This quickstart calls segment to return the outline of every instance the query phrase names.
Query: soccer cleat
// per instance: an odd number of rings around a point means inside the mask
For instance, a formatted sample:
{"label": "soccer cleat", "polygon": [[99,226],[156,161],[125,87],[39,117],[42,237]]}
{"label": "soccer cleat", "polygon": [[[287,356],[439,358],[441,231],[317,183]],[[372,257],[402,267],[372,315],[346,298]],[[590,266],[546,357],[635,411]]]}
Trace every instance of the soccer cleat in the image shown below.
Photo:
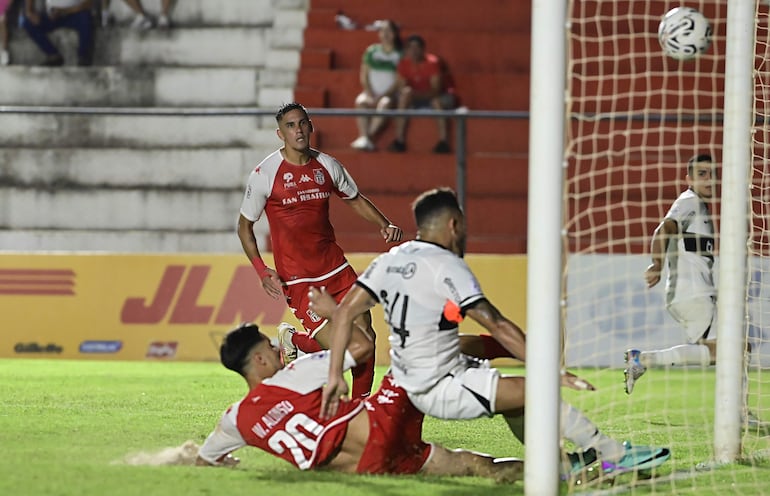
{"label": "soccer cleat", "polygon": [[168,29],[171,27],[170,20],[167,15],[160,15],[157,19],[157,27],[160,29]]}
{"label": "soccer cleat", "polygon": [[669,448],[658,448],[640,445],[641,446],[632,446],[629,441],[625,441],[623,445],[625,449],[625,455],[617,462],[602,461],[602,470],[604,474],[618,474],[650,470],[659,466],[671,457]]}
{"label": "soccer cleat", "polygon": [[624,374],[625,390],[626,394],[631,394],[633,390],[636,381],[646,372],[647,368],[639,362],[640,350],[631,349],[626,351],[624,355],[624,359],[627,367],[624,370]]}
{"label": "soccer cleat", "polygon": [[296,331],[295,327],[285,322],[281,322],[278,327],[278,339],[280,352],[284,365],[287,365],[297,359],[297,354],[298,354],[296,345],[292,341],[292,337]]}
{"label": "soccer cleat", "polygon": [[601,464],[594,448],[590,448],[582,452],[564,453],[562,457],[561,479],[569,482],[570,485],[583,485],[601,476]]}

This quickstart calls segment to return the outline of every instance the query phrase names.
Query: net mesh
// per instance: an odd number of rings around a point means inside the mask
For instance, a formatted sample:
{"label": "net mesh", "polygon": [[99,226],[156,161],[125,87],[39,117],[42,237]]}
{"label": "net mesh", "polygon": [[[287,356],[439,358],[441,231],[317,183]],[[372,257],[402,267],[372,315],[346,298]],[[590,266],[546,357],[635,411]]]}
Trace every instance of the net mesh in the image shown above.
{"label": "net mesh", "polygon": [[[664,14],[681,3],[658,1],[569,1],[565,169],[564,208],[566,259],[565,286],[565,359],[569,367],[597,367],[615,374],[612,390],[595,400],[576,399],[586,411],[605,416],[612,423],[622,419],[622,432],[633,432],[638,443],[670,445],[674,455],[661,474],[667,477],[659,492],[704,486],[703,482],[732,491],[741,488],[758,493],[769,490],[759,483],[770,443],[766,432],[744,428],[742,437],[745,464],[726,472],[724,468],[704,473],[699,468],[712,457],[715,367],[672,367],[648,370],[628,396],[623,389],[624,350],[629,349],[662,349],[687,342],[683,330],[666,311],[664,282],[648,289],[643,276],[650,261],[649,248],[653,231],[680,193],[686,189],[686,163],[692,155],[707,153],[721,161],[722,145],[727,4],[723,1],[703,0],[686,3],[703,13],[713,28],[712,44],[706,53],[685,62],[665,56],[657,39],[658,26]],[[748,406],[759,419],[770,419],[770,379],[762,368],[770,366],[770,264],[766,261],[770,245],[767,217],[770,211],[770,175],[766,164],[770,89],[770,41],[768,6],[760,1],[757,5],[752,183],[750,213],[751,239],[746,293],[747,309],[746,330],[752,349],[748,370]],[[717,235],[715,278],[718,273],[719,188],[709,206]]]}

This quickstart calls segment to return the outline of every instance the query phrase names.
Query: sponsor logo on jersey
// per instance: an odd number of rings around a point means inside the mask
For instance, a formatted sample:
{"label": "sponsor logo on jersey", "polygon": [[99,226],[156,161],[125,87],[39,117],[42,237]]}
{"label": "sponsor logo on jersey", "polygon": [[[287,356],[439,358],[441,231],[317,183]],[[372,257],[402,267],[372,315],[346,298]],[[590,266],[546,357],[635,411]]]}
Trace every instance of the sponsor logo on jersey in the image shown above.
{"label": "sponsor logo on jersey", "polygon": [[250,199],[251,197],[252,190],[251,185],[247,185],[246,194],[247,195],[245,195],[247,199]]}
{"label": "sponsor logo on jersey", "polygon": [[387,273],[395,273],[400,274],[405,279],[409,279],[415,275],[416,271],[416,263],[411,262],[403,266],[389,266],[385,269]]}
{"label": "sponsor logo on jersey", "polygon": [[75,272],[69,269],[43,269],[22,268],[18,269],[0,269],[0,295],[48,296],[75,296]]}
{"label": "sponsor logo on jersey", "polygon": [[302,174],[299,181],[301,183],[311,182],[312,181],[308,175],[306,174]]}
{"label": "sponsor logo on jersey", "polygon": [[116,340],[87,340],[80,343],[79,348],[79,353],[116,353],[120,351],[122,347],[122,341]]}
{"label": "sponsor logo on jersey", "polygon": [[321,185],[325,184],[325,176],[322,169],[313,169],[314,179],[316,183],[316,184]]}
{"label": "sponsor logo on jersey", "polygon": [[163,341],[156,341],[150,343],[147,350],[146,358],[173,358],[176,354],[178,343],[177,341],[161,342]]}
{"label": "sponsor logo on jersey", "polygon": [[29,342],[27,343],[17,343],[14,347],[14,352],[18,354],[27,353],[54,353],[58,354],[63,351],[63,347],[55,343],[49,343],[45,345],[42,345],[36,342]]}
{"label": "sponsor logo on jersey", "polygon": [[297,187],[297,183],[293,181],[294,176],[292,172],[287,172],[283,174],[284,188],[285,189],[290,189],[295,188]]}

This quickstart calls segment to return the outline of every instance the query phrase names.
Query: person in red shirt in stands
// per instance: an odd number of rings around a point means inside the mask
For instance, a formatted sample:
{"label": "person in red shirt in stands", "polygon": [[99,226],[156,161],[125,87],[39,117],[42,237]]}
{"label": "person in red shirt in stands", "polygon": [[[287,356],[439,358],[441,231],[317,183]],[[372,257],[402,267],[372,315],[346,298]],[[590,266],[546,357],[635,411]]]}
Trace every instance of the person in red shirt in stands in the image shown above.
{"label": "person in red shirt in stands", "polygon": [[[420,35],[412,35],[406,40],[404,55],[397,68],[398,76],[398,92],[399,96],[397,108],[401,110],[412,108],[418,109],[425,108],[437,110],[451,109],[455,107],[456,101],[453,89],[448,87],[442,62],[436,55],[426,52],[425,40]],[[407,118],[396,118],[396,137],[389,147],[390,152],[406,152],[406,134]],[[433,149],[434,153],[450,153],[450,149],[447,139],[447,119],[437,119],[438,126],[439,140]]]}
{"label": "person in red shirt in stands", "polygon": [[[337,243],[329,215],[330,196],[338,196],[359,215],[376,226],[386,243],[399,242],[403,231],[391,223],[373,203],[361,193],[347,170],[334,158],[310,147],[313,125],[304,106],[298,103],[289,103],[281,107],[276,114],[277,134],[285,145],[264,159],[250,174],[241,207],[238,225],[238,237],[247,256],[258,273],[263,289],[273,298],[284,296],[292,312],[307,332],[300,332],[288,324],[279,326],[279,338],[283,359],[286,364],[297,358],[297,349],[309,354],[328,347],[326,319],[320,316],[309,307],[308,291],[310,286],[324,287],[339,302],[356,280],[357,275],[348,262],[342,249]],[[260,255],[253,229],[254,224],[263,213],[267,215],[275,263],[275,270],[266,266]],[[374,375],[374,356],[369,361],[352,369],[354,397],[365,397],[370,393]],[[357,323],[374,342],[375,336],[369,314]]]}

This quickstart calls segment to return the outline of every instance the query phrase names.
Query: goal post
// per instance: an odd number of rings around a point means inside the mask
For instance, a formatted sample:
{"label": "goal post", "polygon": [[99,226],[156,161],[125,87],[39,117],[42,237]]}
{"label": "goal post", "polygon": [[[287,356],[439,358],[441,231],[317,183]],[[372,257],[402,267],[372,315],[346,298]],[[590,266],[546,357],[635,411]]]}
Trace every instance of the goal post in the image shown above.
{"label": "goal post", "polygon": [[[746,301],[749,182],[752,158],[751,149],[751,132],[753,120],[753,94],[754,42],[755,38],[754,23],[756,8],[753,2],[745,0],[729,0],[727,13],[724,121],[721,184],[720,259],[718,293],[717,349],[714,442],[715,461],[719,463],[734,462],[741,453],[741,412],[746,412],[743,381],[746,320]],[[731,405],[744,405],[740,410]]]}
{"label": "goal post", "polygon": [[[565,33],[567,0],[532,0],[532,24],[531,61],[538,61],[530,66],[530,124],[528,178],[529,189],[527,247],[528,258],[527,293],[527,368],[525,410],[525,439],[533,442],[526,442],[524,480],[526,494],[537,495],[558,494],[559,474],[555,461],[559,459],[559,418],[561,345],[561,305],[562,207],[558,200],[563,187],[564,137],[564,99],[566,84],[566,46]],[[549,47],[543,51],[537,47]]]}

